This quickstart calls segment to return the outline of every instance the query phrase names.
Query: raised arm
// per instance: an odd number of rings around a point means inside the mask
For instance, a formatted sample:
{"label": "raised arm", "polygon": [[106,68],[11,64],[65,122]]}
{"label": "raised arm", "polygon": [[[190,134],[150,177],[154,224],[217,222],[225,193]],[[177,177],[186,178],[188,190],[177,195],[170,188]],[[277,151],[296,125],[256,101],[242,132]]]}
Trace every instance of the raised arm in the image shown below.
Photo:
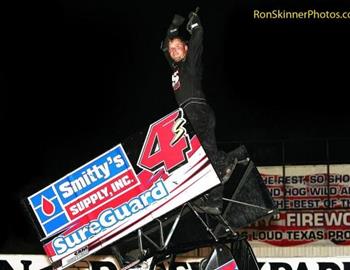
{"label": "raised arm", "polygon": [[196,12],[191,12],[189,15],[189,20],[187,24],[187,29],[191,35],[191,37],[189,41],[189,55],[191,63],[195,65],[197,64],[200,65],[201,63],[201,58],[203,50],[203,37],[204,31],[200,19],[198,15],[198,7],[196,11]]}

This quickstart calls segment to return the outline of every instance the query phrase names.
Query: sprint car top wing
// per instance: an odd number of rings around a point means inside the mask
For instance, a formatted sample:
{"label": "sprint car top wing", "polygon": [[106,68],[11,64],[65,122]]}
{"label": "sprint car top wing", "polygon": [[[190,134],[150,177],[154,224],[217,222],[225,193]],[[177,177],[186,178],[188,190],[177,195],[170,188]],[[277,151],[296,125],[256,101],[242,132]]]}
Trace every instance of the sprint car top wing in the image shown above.
{"label": "sprint car top wing", "polygon": [[220,181],[205,152],[186,117],[181,109],[177,109],[150,125],[147,131],[138,133],[87,163],[26,198],[25,202],[28,211],[39,233],[44,250],[52,262],[52,268],[59,270],[67,267],[151,222],[217,185]]}

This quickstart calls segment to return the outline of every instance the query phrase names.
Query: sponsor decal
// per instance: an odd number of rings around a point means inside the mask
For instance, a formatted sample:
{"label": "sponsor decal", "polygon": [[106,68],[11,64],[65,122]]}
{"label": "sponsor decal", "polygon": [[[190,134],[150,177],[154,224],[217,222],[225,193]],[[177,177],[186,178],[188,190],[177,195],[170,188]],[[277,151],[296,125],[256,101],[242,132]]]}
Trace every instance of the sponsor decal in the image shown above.
{"label": "sponsor decal", "polygon": [[155,202],[165,197],[169,194],[165,186],[162,181],[158,181],[152,188],[127,202],[114,209],[113,208],[109,208],[101,212],[97,219],[92,221],[75,231],[67,235],[57,237],[52,241],[55,254],[59,255],[66,252],[69,248],[74,249],[76,245],[81,245],[90,238],[99,234],[109,228],[139,212]]}
{"label": "sponsor decal", "polygon": [[131,189],[137,187],[140,183],[131,166],[123,148],[121,144],[92,161],[57,181],[46,188],[29,197],[28,200],[46,236],[50,236],[74,221],[76,221],[85,214],[94,210]]}
{"label": "sponsor decal", "polygon": [[179,70],[176,70],[172,75],[172,86],[174,91],[178,90],[180,87],[180,83]]}
{"label": "sponsor decal", "polygon": [[[139,133],[141,144],[137,144],[126,141],[120,144],[29,197],[28,203],[44,235],[42,240],[44,249],[52,262],[54,269],[63,269],[123,237],[206,191],[220,182],[207,156],[190,126],[186,120],[182,109],[178,109],[150,125],[145,136]],[[131,141],[136,141],[134,136]]]}

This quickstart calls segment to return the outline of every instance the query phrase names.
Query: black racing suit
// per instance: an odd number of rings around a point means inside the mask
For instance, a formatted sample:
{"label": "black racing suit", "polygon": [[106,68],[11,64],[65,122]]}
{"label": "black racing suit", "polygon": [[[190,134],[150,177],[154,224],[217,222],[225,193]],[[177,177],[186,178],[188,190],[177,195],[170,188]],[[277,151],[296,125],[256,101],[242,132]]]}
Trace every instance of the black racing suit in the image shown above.
{"label": "black racing suit", "polygon": [[192,31],[190,39],[188,43],[188,52],[185,60],[177,63],[171,59],[168,50],[168,43],[170,36],[178,36],[178,29],[172,24],[168,29],[167,34],[163,44],[163,50],[168,61],[173,70],[172,79],[172,84],[176,100],[179,106],[182,107],[193,128],[212,163],[219,173],[224,165],[226,152],[218,151],[215,134],[215,126],[216,122],[214,112],[207,102],[204,94],[202,90],[202,70],[203,34],[203,28],[197,15],[195,15],[192,21]]}

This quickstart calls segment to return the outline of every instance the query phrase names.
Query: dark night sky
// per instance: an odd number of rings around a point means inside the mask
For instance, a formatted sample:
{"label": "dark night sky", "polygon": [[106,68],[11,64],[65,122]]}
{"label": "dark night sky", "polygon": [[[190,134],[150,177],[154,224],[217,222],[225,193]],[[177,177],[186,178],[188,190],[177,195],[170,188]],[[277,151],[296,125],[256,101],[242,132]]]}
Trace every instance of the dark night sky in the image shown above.
{"label": "dark night sky", "polygon": [[336,0],[322,1],[292,1],[288,0],[246,1],[181,1],[156,4],[151,1],[129,2],[88,0],[84,1],[30,1],[1,4],[2,30],[1,78],[2,99],[1,114],[3,142],[2,153],[5,163],[2,182],[9,185],[1,199],[2,214],[10,218],[0,236],[4,238],[0,243],[0,252],[18,252],[18,246],[27,252],[33,242],[40,252],[40,245],[18,202],[25,192],[45,183],[54,181],[112,147],[131,134],[140,130],[176,107],[170,84],[170,70],[159,48],[161,40],[175,12],[185,16],[198,5],[201,9],[200,14],[205,29],[204,78],[205,91],[217,117],[217,140],[261,140],[303,138],[349,137],[348,119],[350,115],[347,97],[348,79],[350,18],[347,22],[338,20],[264,21],[253,20],[253,9],[268,10],[276,9],[299,10],[316,9],[334,11],[350,11],[350,6]]}

